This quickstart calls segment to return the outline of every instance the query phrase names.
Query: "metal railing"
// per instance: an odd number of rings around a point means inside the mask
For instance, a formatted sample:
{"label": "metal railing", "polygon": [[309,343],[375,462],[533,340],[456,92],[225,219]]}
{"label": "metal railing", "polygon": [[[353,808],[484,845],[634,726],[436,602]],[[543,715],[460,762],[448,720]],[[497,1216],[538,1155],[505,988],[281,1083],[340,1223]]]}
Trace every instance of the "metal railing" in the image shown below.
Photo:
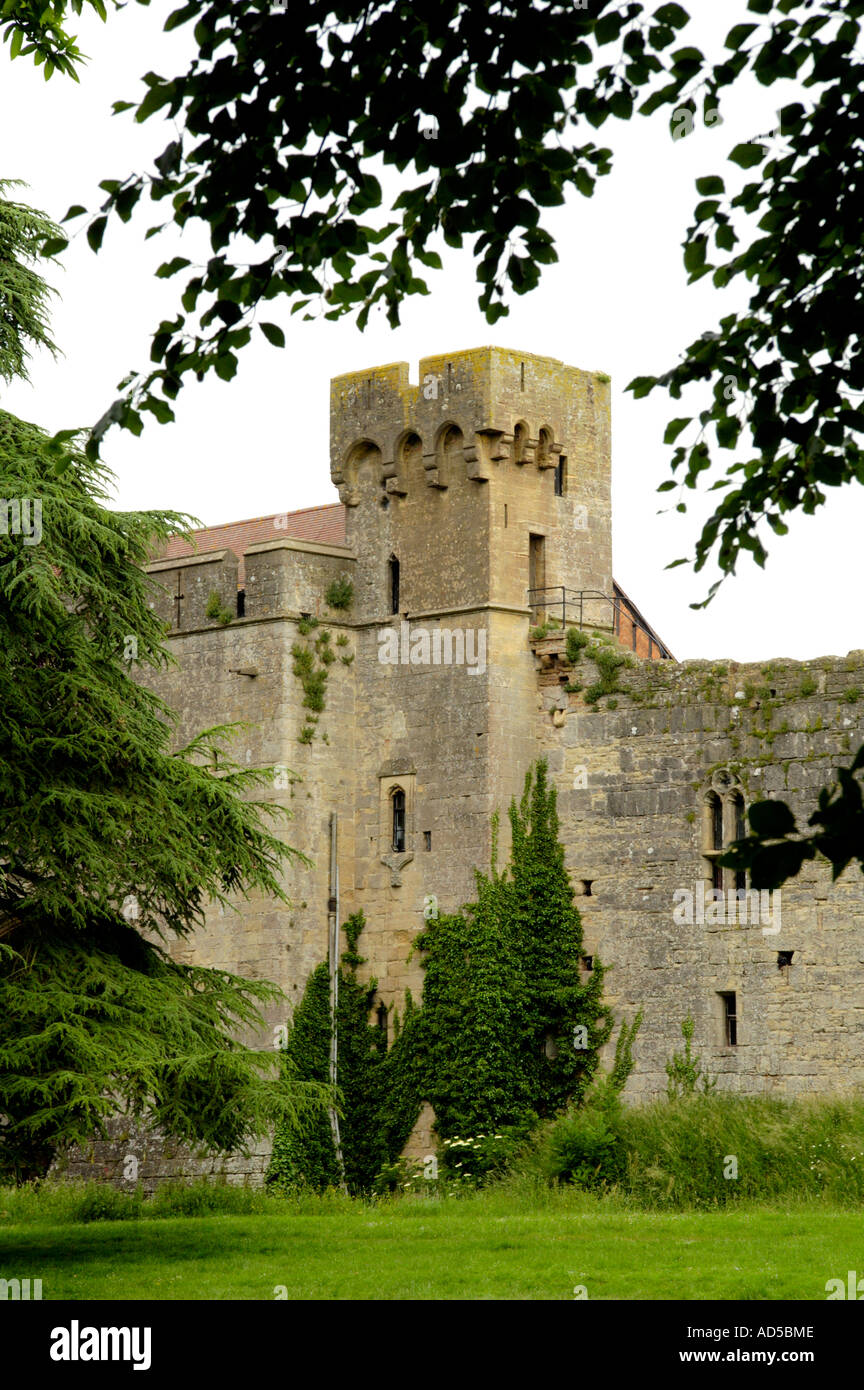
{"label": "metal railing", "polygon": [[611,631],[621,640],[629,639],[633,652],[637,651],[638,633],[642,633],[647,641],[649,659],[653,658],[655,649],[660,659],[672,659],[670,652],[651,630],[633,614],[617,595],[608,595],[600,591],[588,590],[573,591],[561,586],[528,589],[528,602],[532,615],[532,623],[541,623],[545,617],[551,616],[559,619],[562,629],[566,629],[568,623],[581,629],[586,626]]}

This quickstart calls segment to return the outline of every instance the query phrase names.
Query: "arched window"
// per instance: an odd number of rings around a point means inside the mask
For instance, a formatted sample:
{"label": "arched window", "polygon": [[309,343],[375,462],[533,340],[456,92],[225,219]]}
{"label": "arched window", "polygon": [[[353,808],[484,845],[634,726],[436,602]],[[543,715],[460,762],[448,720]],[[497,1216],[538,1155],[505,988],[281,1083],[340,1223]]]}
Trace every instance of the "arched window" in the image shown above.
{"label": "arched window", "polygon": [[405,850],[406,838],[405,834],[406,808],[405,792],[400,788],[395,788],[391,794],[392,818],[392,848],[394,852],[402,854]]}
{"label": "arched window", "polygon": [[733,841],[746,837],[745,804],[741,790],[733,784],[733,778],[728,772],[718,772],[711,778],[715,787],[706,793],[703,805],[702,851],[706,865],[706,879],[715,890],[733,889],[737,892],[747,889],[746,872],[728,870],[724,881],[724,872],[718,860]]}
{"label": "arched window", "polygon": [[514,463],[521,464],[525,462],[528,442],[528,426],[523,422],[518,422],[515,427],[514,434],[513,453]]}
{"label": "arched window", "polygon": [[540,429],[538,437],[537,458],[538,467],[545,468],[552,467],[553,465],[551,454],[553,442],[553,435],[551,431],[545,427]]}
{"label": "arched window", "polygon": [[706,795],[704,814],[703,851],[708,861],[708,869],[712,888],[722,890],[723,886],[723,871],[717,860],[723,849],[723,802],[716,792],[711,791]]}
{"label": "arched window", "polygon": [[395,555],[391,555],[389,562],[389,566],[390,612],[394,614],[399,612],[400,590],[400,564],[398,559]]}

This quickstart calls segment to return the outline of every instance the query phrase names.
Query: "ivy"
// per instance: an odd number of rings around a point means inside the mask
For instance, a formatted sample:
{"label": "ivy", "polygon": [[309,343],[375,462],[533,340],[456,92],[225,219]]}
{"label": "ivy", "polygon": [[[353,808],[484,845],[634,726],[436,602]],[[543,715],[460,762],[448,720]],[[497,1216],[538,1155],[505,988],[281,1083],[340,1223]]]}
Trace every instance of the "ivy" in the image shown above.
{"label": "ivy", "polygon": [[388,1095],[388,1134],[391,1147],[402,1138],[407,1117],[425,1101],[432,1103],[441,1139],[463,1137],[533,1122],[583,1098],[596,1072],[599,1051],[611,1033],[611,1014],[602,1002],[604,967],[595,956],[593,972],[582,980],[582,925],[564,863],[554,787],[548,784],[545,759],[527,774],[521,802],[510,806],[512,845],[509,868],[499,874],[494,855],[490,874],[476,873],[477,900],[456,913],[432,919],[416,941],[424,956],[424,989],[421,1009],[406,1014],[401,1034],[388,1059],[397,1085],[399,1117]]}
{"label": "ivy", "polygon": [[[338,1012],[339,1082],[343,1114],[341,1134],[347,1184],[352,1191],[394,1189],[406,1175],[399,1158],[425,1101],[433,1106],[445,1170],[457,1177],[456,1164],[470,1154],[472,1182],[496,1171],[539,1121],[582,1102],[596,1084],[599,1051],[612,1033],[611,1011],[601,1002],[605,969],[595,955],[591,973],[582,972],[582,928],[560,841],[555,788],[549,784],[545,759],[528,772],[521,801],[510,806],[512,845],[509,867],[497,871],[497,817],[493,822],[493,852],[490,874],[475,872],[476,900],[459,911],[431,919],[414,943],[424,958],[424,989],[419,1007],[407,991],[403,1015],[393,1017],[394,1043],[387,1052],[382,1031],[367,1022],[377,982],[361,985],[356,974],[364,962],[356,947],[365,922],[361,912],[344,923],[348,946],[341,959]],[[289,1036],[287,1055],[301,1080],[327,1081],[329,1050],[329,975],[324,963],[312,974]],[[330,1130],[322,1122],[310,1137],[277,1135],[269,1181],[290,1185],[303,1181],[320,1189],[339,1181]],[[620,1034],[613,1071],[602,1083],[619,1090],[629,1074],[634,1030]]]}

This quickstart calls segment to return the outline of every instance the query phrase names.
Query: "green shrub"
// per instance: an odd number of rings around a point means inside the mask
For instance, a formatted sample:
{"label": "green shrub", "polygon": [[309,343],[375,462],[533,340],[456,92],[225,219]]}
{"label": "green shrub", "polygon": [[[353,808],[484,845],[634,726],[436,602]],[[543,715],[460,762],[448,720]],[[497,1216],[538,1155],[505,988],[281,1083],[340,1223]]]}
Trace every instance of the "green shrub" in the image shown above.
{"label": "green shrub", "polygon": [[554,1123],[548,1141],[549,1174],[561,1181],[574,1183],[589,1190],[598,1190],[621,1182],[626,1168],[626,1152],[622,1137],[613,1126],[612,1118],[606,1110],[598,1106],[587,1106],[582,1109],[571,1110]]}
{"label": "green shrub", "polygon": [[701,1090],[707,1094],[716,1088],[716,1080],[703,1071],[700,1065],[700,1055],[692,1056],[691,1045],[695,1024],[694,1020],[690,1013],[680,1026],[685,1043],[685,1053],[675,1053],[666,1065],[667,1081],[667,1094],[669,1099],[694,1094],[701,1084]]}
{"label": "green shrub", "polygon": [[353,581],[343,576],[331,583],[326,592],[325,599],[328,606],[335,610],[344,610],[349,609],[353,601],[354,593]]}
{"label": "green shrub", "polygon": [[265,1192],[224,1182],[199,1181],[191,1184],[172,1182],[160,1186],[154,1195],[146,1204],[146,1214],[156,1217],[183,1216],[198,1216],[210,1214],[237,1215],[263,1213],[269,1208],[268,1196]]}
{"label": "green shrub", "polygon": [[226,625],[232,621],[234,616],[228,608],[223,608],[220,596],[216,591],[212,591],[209,596],[205,610],[205,615],[208,619],[218,621],[224,625]]}
{"label": "green shrub", "polygon": [[298,631],[301,635],[306,636],[320,625],[317,618],[310,616],[305,617],[301,617],[298,623]]}
{"label": "green shrub", "polygon": [[133,1219],[140,1214],[141,1197],[137,1194],[124,1192],[106,1183],[93,1182],[74,1189],[75,1193],[72,1204],[72,1220],[82,1222]]}
{"label": "green shrub", "polygon": [[714,1208],[745,1200],[819,1198],[839,1204],[860,1205],[864,1200],[864,1099],[785,1100],[778,1097],[694,1094],[647,1105],[603,1110],[601,1123],[586,1110],[569,1113],[552,1122],[538,1140],[540,1161],[547,1178],[593,1188],[613,1186],[632,1203],[644,1209]]}
{"label": "green shrub", "polygon": [[566,637],[566,653],[568,661],[573,665],[578,661],[582,651],[588,644],[590,639],[584,632],[576,628],[569,628]]}
{"label": "green shrub", "polygon": [[521,1123],[504,1126],[497,1132],[465,1138],[457,1136],[443,1140],[440,1155],[440,1170],[444,1177],[460,1184],[477,1187],[504,1174],[533,1131],[537,1121],[537,1116],[529,1113]]}

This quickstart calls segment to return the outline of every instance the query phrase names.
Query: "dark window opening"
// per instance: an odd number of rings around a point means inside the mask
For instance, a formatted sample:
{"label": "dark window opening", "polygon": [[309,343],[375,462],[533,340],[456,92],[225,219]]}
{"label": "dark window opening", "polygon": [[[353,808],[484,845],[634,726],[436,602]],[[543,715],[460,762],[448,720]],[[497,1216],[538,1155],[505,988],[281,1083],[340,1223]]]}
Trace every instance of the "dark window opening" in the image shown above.
{"label": "dark window opening", "polygon": [[378,1028],[382,1030],[386,1035],[387,1029],[387,1025],[388,1013],[387,1008],[382,1002],[377,1006],[376,1013],[376,1020]]}
{"label": "dark window opening", "polygon": [[738,1018],[737,1013],[736,994],[732,992],[720,993],[723,1006],[724,1040],[726,1046],[732,1047],[737,1046],[737,1026]]}
{"label": "dark window opening", "polygon": [[715,859],[712,863],[712,889],[723,891],[723,869],[719,863]]}
{"label": "dark window opening", "polygon": [[565,492],[567,458],[560,454],[558,463],[555,468],[554,473],[554,492],[556,496],[563,496]]}
{"label": "dark window opening", "polygon": [[714,850],[722,850],[723,846],[723,826],[722,803],[719,797],[712,796],[711,801],[712,829],[711,834],[712,838],[711,847]]}
{"label": "dark window opening", "polygon": [[794,950],[789,950],[785,951],[779,951],[777,957],[778,968],[782,969],[782,968],[791,966],[792,960],[794,954]]}
{"label": "dark window opening", "polygon": [[581,880],[583,892],[583,896],[593,896],[592,888],[593,880]]}
{"label": "dark window opening", "polygon": [[[745,811],[743,798],[736,796],[733,801],[735,817],[734,839],[740,840],[746,837]],[[735,887],[736,891],[746,890],[746,872],[742,870],[735,870]]]}
{"label": "dark window opening", "polygon": [[529,602],[532,606],[535,622],[541,624],[545,617],[545,536],[529,532],[529,587],[530,593]]}
{"label": "dark window opening", "polygon": [[584,955],[583,960],[585,967],[587,971],[593,971],[593,955]]}
{"label": "dark window opening", "polygon": [[508,526],[508,504],[504,503],[504,524],[505,530]]}
{"label": "dark window opening", "polygon": [[431,831],[427,830],[423,832],[424,842],[424,851],[431,851],[432,845],[431,841],[432,839]]}
{"label": "dark window opening", "polygon": [[395,556],[391,556],[389,564],[390,606],[390,611],[395,614],[399,612],[400,590],[400,566],[399,561]]}
{"label": "dark window opening", "polygon": [[245,616],[245,589],[239,589],[237,592],[237,606],[236,604],[237,617],[241,618]]}
{"label": "dark window opening", "polygon": [[404,852],[405,848],[405,792],[398,788],[392,795],[392,847],[395,852]]}

